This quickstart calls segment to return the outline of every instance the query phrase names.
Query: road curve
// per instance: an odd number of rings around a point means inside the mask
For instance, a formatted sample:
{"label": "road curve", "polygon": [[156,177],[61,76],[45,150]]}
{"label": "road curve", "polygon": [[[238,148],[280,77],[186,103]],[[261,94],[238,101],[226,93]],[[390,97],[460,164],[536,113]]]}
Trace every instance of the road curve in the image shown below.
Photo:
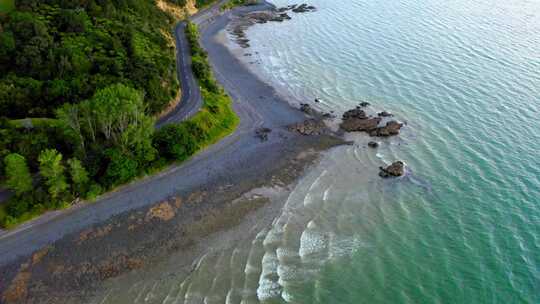
{"label": "road curve", "polygon": [[[175,25],[174,32],[176,47],[176,59],[177,77],[181,86],[181,96],[179,101],[173,110],[158,119],[155,125],[158,129],[168,124],[181,122],[192,117],[199,111],[203,104],[200,88],[193,74],[191,67],[191,59],[190,48],[185,33],[185,28],[187,24],[184,20]],[[190,18],[191,21],[199,25],[210,22],[213,16],[219,13],[221,6],[228,0],[221,0],[213,5],[197,13]],[[8,200],[12,193],[6,189],[0,189],[0,204]],[[0,237],[5,233],[0,228]]]}
{"label": "road curve", "polygon": [[170,123],[177,123],[189,118],[196,114],[202,106],[203,103],[199,86],[193,74],[191,67],[191,63],[190,48],[185,34],[186,22],[182,21],[177,24],[174,30],[174,32],[176,43],[176,51],[177,76],[181,86],[181,97],[179,102],[173,110],[158,120],[156,124],[156,128],[159,128]]}
{"label": "road curve", "polygon": [[[290,153],[300,142],[310,140],[298,135],[289,133],[283,126],[301,121],[306,118],[303,113],[291,107],[274,88],[257,78],[215,38],[226,25],[232,12],[228,12],[215,17],[210,15],[213,21],[201,26],[201,43],[208,52],[210,61],[217,79],[234,100],[233,106],[240,119],[240,124],[234,133],[202,151],[186,162],[172,166],[153,176],[125,185],[114,191],[105,194],[92,204],[81,204],[65,210],[50,212],[13,230],[0,232],[0,267],[41,248],[88,227],[105,222],[115,216],[151,205],[176,195],[187,197],[190,193],[210,188],[217,185],[224,186],[256,180],[265,172],[284,160],[283,155]],[[263,126],[274,130],[268,140],[263,142],[253,135],[256,129]],[[180,110],[174,114],[192,112]],[[250,7],[249,10],[256,10],[262,7]]]}
{"label": "road curve", "polygon": [[[158,129],[168,124],[181,122],[192,117],[199,111],[203,104],[200,88],[191,68],[191,56],[189,44],[185,35],[186,21],[179,21],[174,29],[174,33],[176,45],[176,60],[177,76],[181,86],[181,95],[180,100],[174,109],[159,119],[155,125]],[[60,210],[49,212],[35,219],[22,224],[16,228],[11,230],[6,230],[0,229],[0,241],[9,237],[12,237],[22,232],[44,224],[61,215],[72,212],[78,208],[71,208],[68,212]],[[221,0],[190,17],[191,21],[198,25],[208,24],[213,20],[214,16],[220,13],[220,7],[229,0]],[[10,190],[0,188],[0,204],[8,200],[12,194]]]}
{"label": "road curve", "polygon": [[[185,29],[187,24],[184,20],[175,25],[174,33],[176,45],[176,55],[177,77],[181,85],[181,96],[180,100],[174,109],[156,121],[156,128],[160,128],[168,124],[181,122],[192,117],[199,111],[203,104],[200,88],[193,74],[191,66],[191,60],[190,47],[185,34]],[[222,0],[190,17],[191,21],[198,25],[202,25],[211,22],[214,16],[220,13],[220,7],[228,0]]]}

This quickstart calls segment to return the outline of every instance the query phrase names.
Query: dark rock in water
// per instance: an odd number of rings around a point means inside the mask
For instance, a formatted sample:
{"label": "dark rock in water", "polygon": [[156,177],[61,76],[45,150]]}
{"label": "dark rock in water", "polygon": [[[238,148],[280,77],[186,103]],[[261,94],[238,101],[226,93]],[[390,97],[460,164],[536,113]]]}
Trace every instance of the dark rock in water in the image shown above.
{"label": "dark rock in water", "polygon": [[303,122],[290,125],[287,127],[289,131],[294,132],[296,132],[300,134],[308,136],[311,135],[319,135],[324,133],[326,129],[326,126],[322,121],[314,119],[308,119]]}
{"label": "dark rock in water", "polygon": [[292,8],[292,10],[293,12],[298,13],[310,12],[315,10],[317,9],[313,6],[311,6],[306,4],[302,4]]}
{"label": "dark rock in water", "polygon": [[377,128],[379,123],[382,119],[378,117],[373,117],[371,118],[350,118],[343,121],[340,126],[342,129],[348,132],[360,131],[364,131],[369,132]]}
{"label": "dark rock in water", "polygon": [[268,139],[268,134],[272,132],[272,130],[268,128],[262,127],[263,128],[258,128],[255,132],[257,137],[263,141],[267,141]]}
{"label": "dark rock in water", "polygon": [[353,109],[345,112],[342,117],[344,121],[345,120],[346,120],[354,118],[361,119],[366,119],[368,118],[365,112],[359,108],[358,107],[355,109]]}
{"label": "dark rock in water", "polygon": [[362,102],[358,105],[361,107],[367,107],[371,105],[369,102]]}
{"label": "dark rock in water", "polygon": [[380,169],[379,176],[383,178],[394,177],[402,176],[404,173],[404,163],[401,161],[396,161],[386,168],[380,167]]}
{"label": "dark rock in water", "polygon": [[381,137],[386,137],[394,135],[398,135],[401,128],[404,125],[394,120],[393,120],[389,122],[385,125],[386,126],[376,128],[376,129],[370,131],[370,136]]}
{"label": "dark rock in water", "polygon": [[364,102],[354,109],[344,112],[342,119],[343,121],[340,126],[340,128],[348,132],[359,131],[364,131],[375,137],[386,137],[394,135],[398,135],[400,130],[404,125],[394,120],[387,122],[385,126],[379,126],[379,123],[384,119],[381,117],[388,117],[393,115],[387,112],[380,112],[377,117],[369,116],[366,113],[361,107],[366,107],[370,103]]}
{"label": "dark rock in water", "polygon": [[368,146],[371,148],[376,148],[380,145],[376,142],[372,141],[368,143]]}
{"label": "dark rock in water", "polygon": [[300,104],[300,110],[305,113],[309,115],[314,115],[316,114],[316,110],[315,110],[308,104]]}

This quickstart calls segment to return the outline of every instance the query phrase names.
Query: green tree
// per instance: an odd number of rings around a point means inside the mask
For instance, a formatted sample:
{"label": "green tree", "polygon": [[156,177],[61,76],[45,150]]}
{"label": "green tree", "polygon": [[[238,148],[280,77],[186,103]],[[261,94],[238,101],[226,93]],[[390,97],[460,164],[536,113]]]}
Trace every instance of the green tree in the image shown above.
{"label": "green tree", "polygon": [[81,195],[85,194],[88,183],[90,179],[89,178],[88,173],[81,162],[77,158],[72,158],[67,161],[69,167],[69,171],[71,179],[73,183],[73,188],[76,193]]}
{"label": "green tree", "polygon": [[64,173],[65,169],[62,163],[62,156],[57,150],[53,149],[46,149],[40,153],[38,160],[39,162],[40,173],[45,179],[45,183],[48,187],[49,193],[54,200],[58,199],[60,195],[64,193],[68,189],[68,185]]}
{"label": "green tree", "polygon": [[6,176],[6,186],[20,196],[21,195],[32,190],[32,178],[29,171],[25,158],[21,155],[16,153],[12,153],[7,155],[4,159]]}
{"label": "green tree", "polygon": [[172,124],[162,127],[154,136],[154,144],[161,154],[168,159],[175,160],[184,160],[191,156],[198,149],[197,140],[191,132],[187,128],[186,124]]}

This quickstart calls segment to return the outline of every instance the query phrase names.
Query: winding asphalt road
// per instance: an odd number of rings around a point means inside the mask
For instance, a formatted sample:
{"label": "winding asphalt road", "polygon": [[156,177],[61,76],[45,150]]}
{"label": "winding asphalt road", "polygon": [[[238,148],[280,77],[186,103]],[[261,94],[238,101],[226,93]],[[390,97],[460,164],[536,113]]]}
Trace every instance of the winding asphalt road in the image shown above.
{"label": "winding asphalt road", "polygon": [[[159,119],[156,123],[156,128],[160,128],[168,124],[181,122],[190,118],[199,111],[203,104],[200,88],[193,74],[191,67],[191,60],[189,44],[185,34],[185,30],[187,23],[181,20],[174,28],[174,33],[176,44],[176,58],[177,76],[181,86],[181,97],[175,108]],[[214,16],[219,13],[220,7],[228,0],[221,0],[215,4],[199,12],[191,17],[190,20],[198,25],[200,25],[211,22]],[[0,204],[8,200],[12,195],[11,191],[0,188]],[[0,237],[5,233],[0,228]]]}
{"label": "winding asphalt road", "polygon": [[[191,67],[190,47],[185,34],[186,22],[182,21],[177,24],[174,30],[177,51],[176,55],[177,71],[177,76],[182,88],[182,93],[180,101],[173,110],[159,119],[156,124],[156,128],[160,128],[168,124],[181,122],[193,116],[199,111],[203,104],[200,88],[193,74]],[[201,11],[190,18],[191,21],[198,25],[202,25],[212,20],[215,15],[219,13],[221,6],[228,0],[221,0],[215,4]]]}
{"label": "winding asphalt road", "polygon": [[185,34],[186,22],[179,22],[174,30],[177,50],[176,56],[177,70],[177,76],[181,84],[182,92],[180,101],[173,110],[158,120],[156,124],[156,128],[160,128],[167,124],[179,122],[189,118],[196,114],[202,106],[203,103],[199,86],[192,72],[190,50],[188,42]]}
{"label": "winding asphalt road", "polygon": [[[113,192],[105,194],[92,204],[81,204],[65,210],[50,212],[13,230],[0,232],[0,267],[71,234],[76,233],[84,228],[105,222],[116,215],[146,207],[175,195],[186,196],[193,192],[211,188],[216,185],[221,186],[245,183],[261,178],[261,174],[270,172],[277,164],[285,162],[284,155],[296,151],[294,147],[300,147],[299,143],[310,139],[290,133],[282,127],[306,119],[302,112],[292,107],[274,88],[251,73],[218,39],[233,12],[220,14],[218,8],[213,7],[191,19],[201,27],[201,42],[209,54],[209,58],[217,79],[234,100],[233,106],[240,119],[240,124],[234,133],[202,151],[186,162],[171,167],[160,173],[124,186]],[[182,120],[196,113],[197,106],[194,98],[198,87],[192,84],[191,91],[184,89],[189,95],[185,104],[174,110],[163,124]],[[268,140],[264,142],[254,136],[255,129],[262,126],[267,127],[273,130]],[[187,82],[192,77],[190,69],[186,69]],[[176,28],[176,32],[182,34],[182,25]],[[250,7],[249,10],[257,10],[262,7]],[[187,61],[179,65],[185,67],[189,65]],[[249,9],[245,7],[238,14]],[[180,45],[179,50],[185,52]],[[185,81],[182,73],[181,81]]]}
{"label": "winding asphalt road", "polygon": [[[181,96],[180,100],[174,109],[156,121],[156,128],[160,128],[168,124],[181,122],[190,118],[199,111],[203,104],[200,88],[191,69],[191,61],[190,48],[185,34],[186,22],[181,20],[174,28],[174,34],[176,42],[176,56],[177,76],[181,85]],[[55,211],[49,212],[38,218],[21,225],[17,228],[9,231],[0,229],[0,243],[4,240],[8,238],[14,237],[18,234],[46,223],[53,219],[77,209],[72,207],[69,211]],[[220,7],[229,0],[220,0],[211,6],[190,17],[191,21],[198,25],[202,25],[210,23],[213,18],[220,13]],[[11,195],[11,191],[0,188],[0,204],[8,200]]]}

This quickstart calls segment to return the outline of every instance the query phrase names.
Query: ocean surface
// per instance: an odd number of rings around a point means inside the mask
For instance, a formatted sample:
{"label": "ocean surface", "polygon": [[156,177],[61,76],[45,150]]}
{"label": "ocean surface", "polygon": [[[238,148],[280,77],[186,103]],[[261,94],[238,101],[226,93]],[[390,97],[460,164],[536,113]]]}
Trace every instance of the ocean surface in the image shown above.
{"label": "ocean surface", "polygon": [[[325,111],[334,111],[339,116],[362,101],[371,102],[370,111],[388,111],[407,124],[399,136],[388,139],[377,139],[381,145],[377,150],[366,147],[369,137],[361,134],[347,135],[357,144],[332,150],[300,181],[271,225],[252,226],[249,234],[239,234],[193,261],[193,271],[175,271],[173,261],[151,272],[109,282],[108,292],[96,298],[95,303],[418,303],[540,303],[540,1],[534,0],[310,0],[319,9],[314,13],[293,14],[291,21],[256,25],[248,31],[251,47],[245,50],[247,64],[294,102],[308,102]],[[378,167],[402,159],[407,165],[407,176],[384,181],[377,176]],[[294,2],[285,0],[273,0],[278,7]]]}

